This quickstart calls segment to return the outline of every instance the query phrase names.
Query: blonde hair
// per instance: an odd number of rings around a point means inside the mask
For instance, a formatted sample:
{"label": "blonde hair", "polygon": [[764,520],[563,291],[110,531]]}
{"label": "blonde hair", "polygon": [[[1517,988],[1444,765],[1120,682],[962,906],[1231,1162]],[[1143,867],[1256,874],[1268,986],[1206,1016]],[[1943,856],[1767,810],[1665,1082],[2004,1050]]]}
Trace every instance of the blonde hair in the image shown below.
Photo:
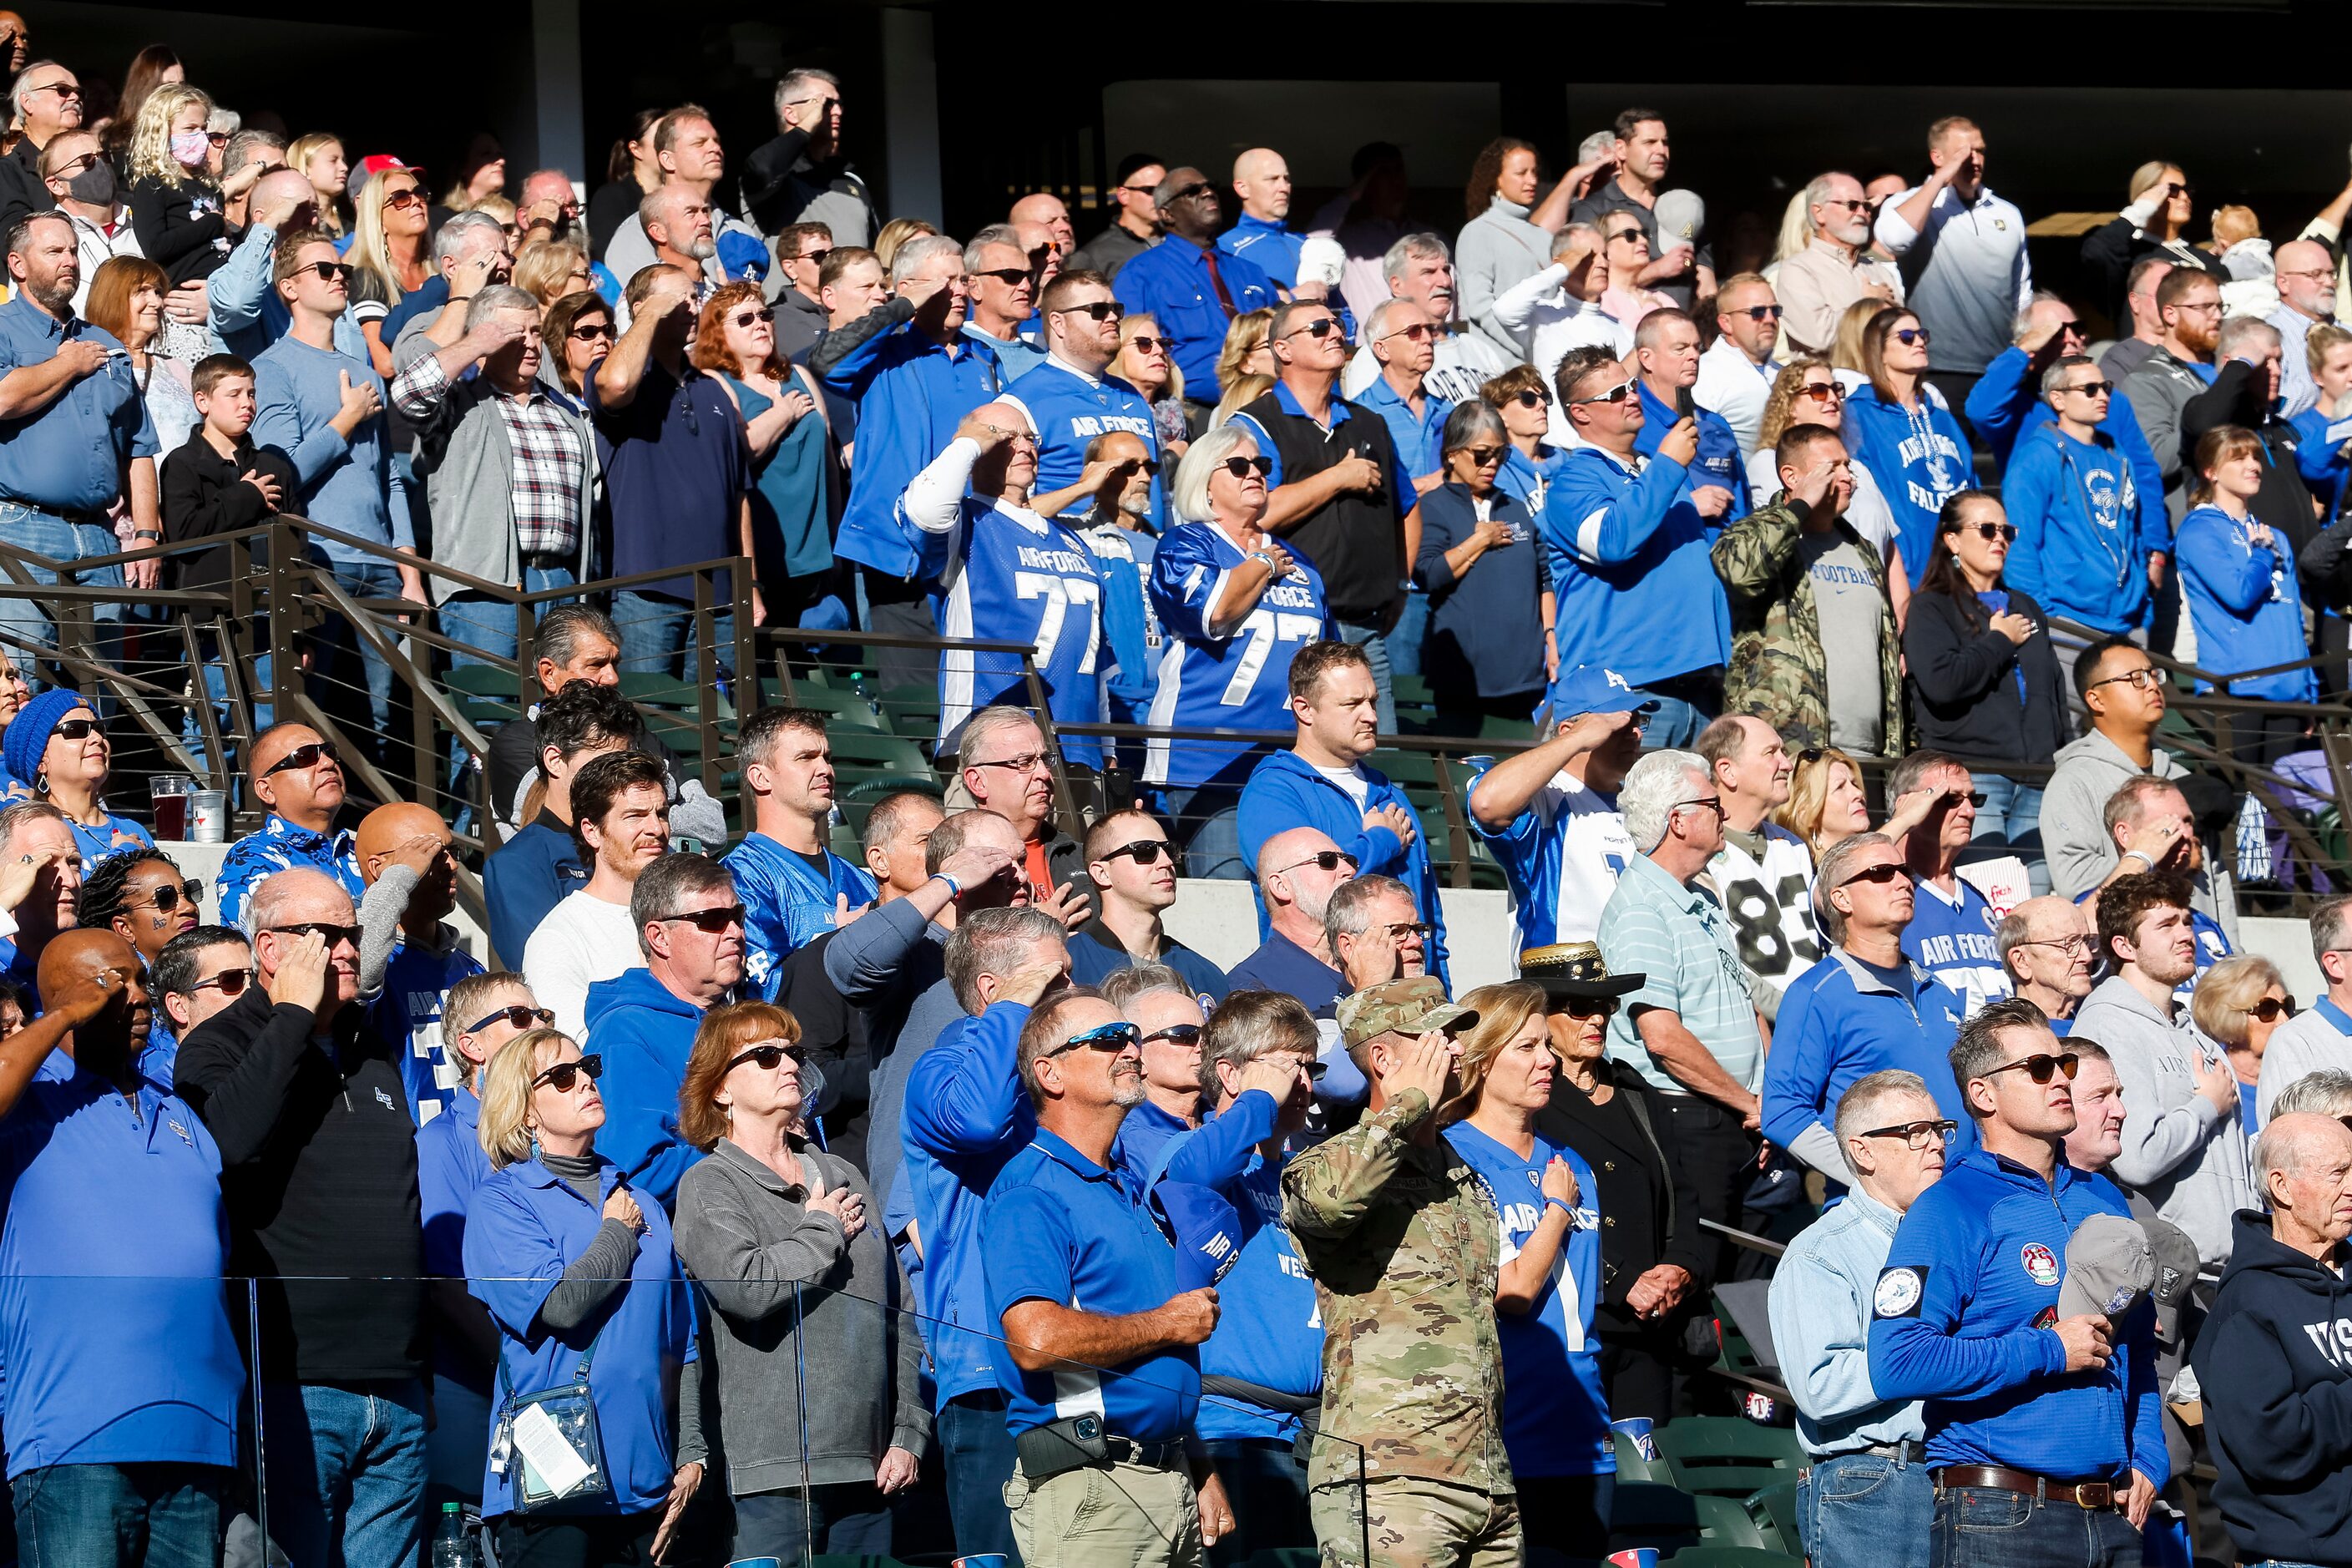
{"label": "blonde hair", "polygon": [[1809,211],[1814,198],[1814,186],[1810,183],[1793,194],[1784,210],[1771,261],[1776,264],[1786,260],[1808,248],[1815,234]]}
{"label": "blonde hair", "polygon": [[1770,813],[1772,822],[1796,834],[1818,854],[1818,838],[1826,807],[1834,766],[1843,766],[1858,786],[1865,780],[1862,770],[1849,754],[1836,748],[1825,748],[1809,761],[1801,756],[1790,776],[1789,801]]}
{"label": "blonde hair", "polygon": [[940,230],[924,220],[900,217],[888,220],[877,234],[873,247],[875,254],[887,275],[899,248],[917,237],[939,235]]}
{"label": "blonde hair", "polygon": [[141,107],[131,138],[127,172],[131,182],[150,177],[171,186],[208,185],[210,182],[200,168],[193,171],[176,162],[170,152],[171,126],[183,110],[194,103],[205,106],[208,119],[215,105],[207,93],[182,82],[158,86]]}
{"label": "blonde hair", "polygon": [[2179,171],[2179,165],[2166,160],[2153,160],[2143,163],[2134,170],[2127,184],[2127,199],[2135,200],[2163,181],[2168,171]]}
{"label": "blonde hair", "polygon": [[572,275],[588,268],[586,253],[581,247],[570,241],[548,240],[525,245],[516,258],[512,272],[513,285],[530,293],[545,308],[572,290],[568,286]]}
{"label": "blonde hair", "polygon": [[1208,427],[1213,430],[1230,421],[1240,410],[1273,390],[1277,382],[1275,376],[1262,373],[1255,373],[1237,377],[1227,389],[1212,416]]}
{"label": "blonde hair", "polygon": [[2285,994],[2289,988],[2275,963],[2259,954],[2246,953],[2220,960],[2197,978],[2191,999],[2191,1017],[2198,1029],[2225,1047],[2244,1047],[2251,1033],[2249,1009],[2273,985]]}
{"label": "blonde hair", "polygon": [[[1160,400],[1181,400],[1184,395],[1183,377],[1171,347],[1162,339],[1161,352],[1168,367],[1168,380]],[[1146,322],[1158,327],[1156,318],[1149,311],[1128,315],[1122,318],[1118,335],[1119,355],[1123,356],[1131,339]]]}
{"label": "blonde hair", "polygon": [[1849,306],[1839,319],[1832,358],[1833,368],[1867,375],[1869,369],[1866,360],[1867,327],[1880,310],[1886,308],[1882,300],[1873,298],[1864,298]]}
{"label": "blonde hair", "polygon": [[1459,1095],[1449,1102],[1443,1121],[1459,1121],[1475,1108],[1496,1058],[1529,1018],[1546,1015],[1546,993],[1535,984],[1520,981],[1483,985],[1460,997],[1458,1005],[1477,1012],[1478,1021],[1462,1035],[1456,1069],[1461,1086]]}
{"label": "blonde hair", "polygon": [[493,1054],[480,1073],[478,1139],[494,1169],[531,1159],[535,1141],[528,1121],[534,1079],[562,1046],[573,1043],[568,1036],[553,1028],[533,1028],[513,1037]]}
{"label": "blonde hair", "polygon": [[[327,148],[341,146],[341,138],[334,133],[312,132],[298,138],[286,150],[286,165],[309,178],[309,163]],[[318,228],[340,236],[349,228],[342,216],[341,205],[350,195],[348,169],[344,191],[332,198],[314,192]]]}
{"label": "blonde hair", "polygon": [[500,194],[493,194],[481,198],[464,210],[482,213],[496,218],[502,226],[510,227],[516,224],[518,208],[513,201]]}
{"label": "blonde hair", "polygon": [[[387,303],[397,304],[404,294],[391,259],[383,220],[385,184],[391,177],[403,176],[409,178],[421,199],[425,193],[416,170],[404,168],[382,170],[368,178],[353,202],[354,218],[346,259],[368,272],[384,292]],[[420,256],[429,261],[429,234],[421,246]]]}
{"label": "blonde hair", "polygon": [[2262,237],[2261,222],[2252,208],[2239,205],[2228,205],[2214,210],[2210,221],[2212,248],[2217,252],[2223,251],[2239,243]]}
{"label": "blonde hair", "polygon": [[1242,366],[1255,351],[1268,342],[1272,331],[1273,313],[1272,310],[1256,310],[1238,314],[1230,325],[1217,359],[1216,376],[1220,387],[1230,387],[1243,374]]}

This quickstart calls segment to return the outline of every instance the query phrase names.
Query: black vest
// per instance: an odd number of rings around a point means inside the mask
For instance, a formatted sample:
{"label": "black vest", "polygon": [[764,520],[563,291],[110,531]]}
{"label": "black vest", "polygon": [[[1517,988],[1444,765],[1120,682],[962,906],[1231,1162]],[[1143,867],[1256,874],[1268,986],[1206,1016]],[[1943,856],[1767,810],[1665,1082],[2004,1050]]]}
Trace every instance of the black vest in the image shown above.
{"label": "black vest", "polygon": [[[1383,619],[1390,605],[1401,600],[1408,566],[1404,559],[1402,502],[1390,483],[1376,491],[1343,493],[1288,529],[1281,537],[1308,560],[1322,577],[1330,614],[1339,622],[1369,623]],[[1327,432],[1310,417],[1289,413],[1271,391],[1242,410],[1266,431],[1279,458],[1283,483],[1296,483],[1323,472],[1349,457],[1361,456],[1374,461],[1388,477],[1400,472],[1386,426],[1376,413],[1334,395],[1331,401],[1332,427]]]}

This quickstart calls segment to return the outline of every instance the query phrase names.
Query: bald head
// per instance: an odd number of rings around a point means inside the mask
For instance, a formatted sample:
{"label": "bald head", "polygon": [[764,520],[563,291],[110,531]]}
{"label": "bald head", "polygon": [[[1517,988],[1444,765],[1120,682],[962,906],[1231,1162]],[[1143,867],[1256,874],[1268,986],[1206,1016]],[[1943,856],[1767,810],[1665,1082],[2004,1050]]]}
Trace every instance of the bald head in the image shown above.
{"label": "bald head", "polygon": [[429,837],[445,846],[451,840],[450,831],[436,813],[422,805],[400,803],[377,807],[363,818],[355,832],[356,848],[365,880],[372,886],[381,873],[383,862],[398,847],[418,837]]}
{"label": "bald head", "polygon": [[404,931],[413,937],[426,941],[456,905],[455,863],[447,852],[453,835],[436,814],[422,805],[398,803],[379,807],[364,817],[356,833],[356,848],[364,881],[371,887],[393,866],[402,866],[416,873],[418,880],[409,894],[402,920]]}
{"label": "bald head", "polygon": [[1023,197],[1012,205],[1007,219],[1016,226],[1034,225],[1045,230],[1053,241],[1057,258],[1066,258],[1075,247],[1075,233],[1066,203],[1050,192],[1036,192]]}
{"label": "bald head", "polygon": [[1291,203],[1292,181],[1284,157],[1274,149],[1259,147],[1239,153],[1233,167],[1233,186],[1244,213],[1262,221],[1278,222],[1286,216]]}
{"label": "bald head", "polygon": [[2298,313],[2315,320],[2333,320],[2336,278],[2336,260],[2326,247],[2316,242],[2298,239],[2279,246],[2274,256],[2275,279],[2282,300]]}
{"label": "bald head", "polygon": [[37,983],[40,993],[54,1005],[64,1005],[88,988],[98,987],[117,994],[96,1016],[74,1029],[72,1050],[77,1061],[110,1077],[129,1063],[132,1041],[143,1046],[151,1020],[144,964],[129,942],[110,930],[90,929],[64,931],[46,944],[37,965]]}
{"label": "bald head", "polygon": [[279,226],[290,228],[308,227],[310,223],[300,209],[307,206],[315,211],[316,194],[306,173],[281,165],[262,175],[254,187],[249,198],[249,211],[257,217],[266,215],[278,218]]}
{"label": "bald head", "polygon": [[2252,1160],[2260,1192],[2270,1206],[2273,1236],[2279,1243],[2316,1258],[2325,1259],[2338,1252],[2352,1229],[2352,1131],[2335,1117],[2308,1112],[2292,1112],[2273,1117],[2255,1141]]}
{"label": "bald head", "polygon": [[[1312,952],[1321,951],[1321,928],[1332,891],[1356,876],[1358,868],[1344,857],[1335,840],[1317,828],[1299,826],[1274,836],[1262,847],[1254,870],[1275,928]],[[1301,934],[1312,927],[1312,939]]]}
{"label": "bald head", "polygon": [[[2252,1157],[2257,1178],[2267,1187],[2273,1174],[2297,1177],[2336,1158],[2352,1162],[2352,1131],[2336,1118],[2311,1112],[2296,1112],[2276,1117],[2267,1124]],[[47,966],[42,965],[45,980]]]}

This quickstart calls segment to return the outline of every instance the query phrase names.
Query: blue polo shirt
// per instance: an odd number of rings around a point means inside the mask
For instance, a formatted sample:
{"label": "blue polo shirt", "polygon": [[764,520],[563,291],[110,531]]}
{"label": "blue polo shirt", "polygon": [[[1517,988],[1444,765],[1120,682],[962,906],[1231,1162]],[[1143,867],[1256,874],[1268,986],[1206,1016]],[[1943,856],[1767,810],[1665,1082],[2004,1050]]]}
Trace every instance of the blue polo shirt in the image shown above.
{"label": "blue polo shirt", "polygon": [[1260,947],[1227,973],[1233,989],[1267,989],[1297,996],[1311,1013],[1331,1005],[1347,989],[1345,978],[1336,967],[1278,931],[1270,933]]}
{"label": "blue polo shirt", "polygon": [[1295,291],[1299,257],[1306,237],[1289,230],[1282,222],[1258,218],[1244,212],[1232,228],[1217,237],[1217,248],[1226,256],[1250,261],[1284,289]]}
{"label": "blue polo shirt", "polygon": [[77,317],[62,323],[37,308],[21,289],[0,308],[0,374],[48,362],[68,339],[95,341],[115,353],[96,373],[79,378],[45,406],[27,416],[0,420],[0,498],[47,511],[89,512],[106,509],[123,493],[123,466],[131,458],[157,457],[160,444],[131,367],[118,339]]}
{"label": "blue polo shirt", "polygon": [[824,848],[814,858],[791,850],[765,834],[751,832],[721,859],[746,910],[743,984],[746,994],[772,1001],[782,984],[784,962],[794,952],[835,928],[839,897],[847,897],[853,909],[871,902],[877,896],[875,881],[865,870]]}
{"label": "blue polo shirt", "polygon": [[236,841],[226,854],[216,886],[221,924],[241,926],[246,900],[259,882],[278,871],[297,868],[318,869],[335,879],[358,903],[366,890],[357,858],[354,835],[347,829],[321,834],[296,826],[272,812],[258,830]]}
{"label": "blue polo shirt", "polygon": [[1913,1071],[1924,1079],[1941,1116],[1959,1123],[1947,1153],[1954,1156],[1975,1146],[1975,1127],[1949,1068],[1949,1057],[1965,1009],[1959,995],[1906,960],[1899,972],[1864,963],[1838,947],[1787,985],[1780,1006],[1761,1089],[1763,1135],[1785,1149],[1811,1126],[1833,1127],[1838,1103],[1851,1084],[1870,1074],[1889,1068]]}
{"label": "blue polo shirt", "polygon": [[[1198,245],[1171,234],[1129,259],[1113,281],[1117,298],[1129,313],[1153,316],[1192,398],[1209,399],[1217,386],[1216,363],[1231,322],[1240,314],[1275,306],[1279,300],[1272,279],[1252,261]],[[1222,279],[1225,291],[1221,299],[1214,279]]]}
{"label": "blue polo shirt", "polygon": [[444,927],[445,945],[440,949],[404,940],[394,949],[387,963],[383,989],[370,1005],[370,1018],[377,1031],[393,1048],[413,1119],[420,1128],[446,1112],[462,1075],[462,1064],[450,1059],[445,1047],[442,1010],[448,990],[460,980],[482,973],[485,967],[456,944],[455,933]]}
{"label": "blue polo shirt", "polygon": [[5,1222],[0,1222],[0,1364],[6,1368],[4,1413],[8,1477],[58,1464],[186,1463],[225,1467],[236,1463],[236,1423],[245,1373],[221,1292],[227,1245],[219,1151],[204,1123],[184,1101],[140,1084],[135,1103],[97,1075],[75,1069],[68,1077],[35,1080],[0,1128],[0,1183],[5,1183]]}
{"label": "blue polo shirt", "polygon": [[173,1091],[179,1039],[165,1021],[166,1016],[159,1006],[155,1011],[147,1043],[139,1055],[136,1067],[142,1078],[160,1092],[168,1094]]}
{"label": "blue polo shirt", "polygon": [[[589,1380],[612,1495],[586,1511],[596,1514],[635,1513],[664,1505],[674,1472],[669,1393],[676,1366],[697,1357],[685,1283],[677,1269],[667,1216],[657,1203],[640,1202],[646,1226],[629,1269],[629,1284],[586,1322],[557,1335],[540,1321],[539,1312],[566,1268],[588,1249],[602,1225],[601,1205],[622,1182],[614,1166],[601,1161],[599,1201],[594,1205],[535,1159],[496,1171],[474,1195],[466,1229],[464,1258],[470,1292],[486,1304],[501,1332],[500,1370],[503,1384],[518,1395],[545,1392],[573,1383],[583,1353],[593,1346]],[[485,1472],[482,1513],[488,1519],[511,1511],[516,1466]],[[560,1501],[534,1514],[564,1513]],[[492,1440],[499,1410],[493,1400]]]}
{"label": "blue polo shirt", "polygon": [[1351,401],[1380,416],[1389,429],[1392,446],[1409,480],[1398,493],[1409,510],[1413,489],[1410,480],[1439,471],[1443,464],[1442,441],[1444,424],[1454,404],[1424,388],[1423,413],[1417,417],[1403,397],[1383,376],[1378,376]]}
{"label": "blue polo shirt", "polygon": [[[999,1326],[1006,1310],[1026,1300],[1043,1300],[1103,1317],[1154,1310],[1178,1294],[1175,1252],[1121,1176],[1087,1158],[1052,1131],[1039,1128],[1029,1144],[1008,1162],[987,1198],[982,1224],[989,1313]],[[1101,1371],[1071,1367],[1024,1373],[1007,1357],[999,1358],[999,1385],[1008,1397],[1007,1426],[1016,1434],[1069,1415],[1099,1412],[1108,1432],[1146,1443],[1181,1438],[1191,1429],[1200,1400],[1199,1356],[1189,1347],[1140,1357]]]}
{"label": "blue polo shirt", "polygon": [[[587,375],[585,389],[612,519],[613,575],[624,576],[738,554],[740,506],[751,481],[749,450],[737,406],[719,379],[688,366],[681,380],[656,362],[648,362],[635,398],[624,407],[605,407],[596,383],[601,359]],[[636,584],[629,591],[691,597],[692,579],[681,576]],[[714,593],[723,598],[731,595],[731,574],[722,571],[714,577]]]}

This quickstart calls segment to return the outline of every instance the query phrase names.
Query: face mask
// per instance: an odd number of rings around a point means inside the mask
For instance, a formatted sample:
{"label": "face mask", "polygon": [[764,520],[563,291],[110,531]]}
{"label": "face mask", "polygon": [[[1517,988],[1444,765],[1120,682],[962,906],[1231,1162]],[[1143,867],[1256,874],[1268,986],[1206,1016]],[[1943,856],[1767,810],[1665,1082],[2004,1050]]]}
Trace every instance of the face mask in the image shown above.
{"label": "face mask", "polygon": [[208,134],[202,130],[173,134],[170,143],[170,151],[175,161],[184,167],[193,168],[200,167],[206,162],[210,144]]}
{"label": "face mask", "polygon": [[112,166],[102,159],[71,177],[68,182],[68,192],[73,200],[111,209],[117,188]]}

